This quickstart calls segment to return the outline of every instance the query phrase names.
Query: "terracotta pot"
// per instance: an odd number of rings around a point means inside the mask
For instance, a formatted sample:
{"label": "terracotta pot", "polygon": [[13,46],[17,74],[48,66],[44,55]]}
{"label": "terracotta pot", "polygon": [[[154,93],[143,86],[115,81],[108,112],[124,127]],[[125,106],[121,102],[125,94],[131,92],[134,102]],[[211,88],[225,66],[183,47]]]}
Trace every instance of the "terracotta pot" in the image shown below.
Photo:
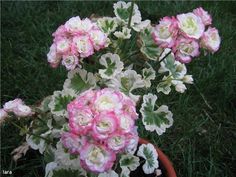
{"label": "terracotta pot", "polygon": [[[167,175],[167,177],[177,177],[176,174],[176,173],[173,166],[171,162],[168,158],[159,148],[155,147],[156,151],[157,151],[159,160],[160,160],[164,167],[166,171]],[[140,138],[139,139],[139,144],[146,144],[150,143],[150,142],[144,139]]]}

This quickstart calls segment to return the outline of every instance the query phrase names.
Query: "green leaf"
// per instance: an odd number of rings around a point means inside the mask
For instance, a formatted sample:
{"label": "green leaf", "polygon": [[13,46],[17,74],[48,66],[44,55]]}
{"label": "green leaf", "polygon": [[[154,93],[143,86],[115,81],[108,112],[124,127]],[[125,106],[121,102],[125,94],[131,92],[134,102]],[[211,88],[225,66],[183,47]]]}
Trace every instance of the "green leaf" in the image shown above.
{"label": "green leaf", "polygon": [[146,157],[146,160],[149,166],[153,166],[154,162],[154,160],[153,156],[154,156],[152,151],[149,151],[147,147],[144,147],[143,152]]}
{"label": "green leaf", "polygon": [[151,31],[150,29],[146,29],[142,32],[141,32],[140,36],[141,42],[141,46],[140,51],[149,59],[154,60],[158,60],[159,57],[162,51],[162,49],[157,46],[154,41],[152,37]]}
{"label": "green leaf", "polygon": [[138,153],[137,151],[137,155],[145,159],[145,163],[142,168],[143,168],[143,170],[145,174],[149,174],[153,173],[155,169],[159,167],[159,164],[157,159],[158,157],[158,155],[155,148],[152,144],[148,143],[149,144],[142,144],[139,148]]}
{"label": "green leaf", "polygon": [[54,161],[55,157],[53,152],[51,148],[47,148],[44,152],[44,159],[46,163],[48,163]]}
{"label": "green leaf", "polygon": [[59,95],[59,96],[55,98],[55,106],[53,111],[57,111],[66,110],[67,108],[68,103],[70,103],[74,98],[74,97],[69,95],[65,96]]}
{"label": "green leaf", "polygon": [[129,8],[117,8],[116,10],[119,17],[123,20],[127,22],[128,22],[131,11],[131,6],[127,7]]}
{"label": "green leaf", "polygon": [[78,68],[74,70],[72,70],[69,72],[68,73],[68,77],[65,81],[63,86],[64,90],[65,91],[71,95],[77,95],[77,94],[89,89],[95,87],[96,83],[96,79],[93,73],[86,71],[88,70]]}
{"label": "green leaf", "polygon": [[142,121],[145,126],[146,130],[153,131],[155,130],[156,131],[158,135],[160,135],[165,132],[166,128],[169,128],[173,123],[172,114],[168,109],[168,107],[164,105],[160,106],[156,111],[155,109],[155,105],[157,98],[157,96],[150,93],[148,95],[144,95],[143,100],[143,102],[140,111],[142,115]]}
{"label": "green leaf", "polygon": [[113,74],[113,73],[116,68],[116,63],[111,61],[112,60],[108,57],[106,58],[107,64],[107,68],[105,72],[105,74],[109,76]]}
{"label": "green leaf", "polygon": [[175,64],[175,60],[173,56],[172,55],[168,55],[164,61],[163,62],[165,63],[165,67],[170,70],[171,73],[174,78],[177,78],[179,74],[177,70],[177,64]]}
{"label": "green leaf", "polygon": [[76,73],[72,79],[71,77],[71,88],[76,91],[79,92],[80,92],[89,88],[90,88],[90,85],[89,84],[84,82],[84,81],[79,74],[78,72],[77,75]]}
{"label": "green leaf", "polygon": [[125,168],[124,167],[129,169],[129,170],[133,171],[140,165],[139,160],[139,158],[138,157],[131,154],[124,154],[123,156],[122,154],[120,161],[119,160],[120,166],[121,168]]}

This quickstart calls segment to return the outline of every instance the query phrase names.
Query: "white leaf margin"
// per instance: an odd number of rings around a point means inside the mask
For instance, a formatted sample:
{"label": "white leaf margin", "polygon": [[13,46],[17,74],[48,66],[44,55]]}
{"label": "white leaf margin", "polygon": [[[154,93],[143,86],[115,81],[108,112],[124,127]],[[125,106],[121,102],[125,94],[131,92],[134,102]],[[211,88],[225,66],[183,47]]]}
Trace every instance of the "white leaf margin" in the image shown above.
{"label": "white leaf margin", "polygon": [[62,96],[60,97],[68,96],[75,97],[75,95],[72,91],[71,93],[70,90],[63,90],[61,91],[54,91],[53,95],[52,95],[50,103],[49,102],[48,106],[50,109],[52,114],[57,116],[60,117],[60,116],[64,117],[68,117],[68,113],[66,109],[63,109],[59,111],[54,111],[56,103],[55,102],[58,96],[59,97]]}
{"label": "white leaf margin", "polygon": [[[157,98],[157,96],[150,93],[147,93],[149,94],[143,96],[143,103],[142,103],[140,111],[142,115],[142,121],[144,125],[146,130],[153,132],[155,130],[158,135],[162,135],[165,132],[167,128],[171,127],[173,124],[173,116],[172,112],[168,110],[168,106],[164,105],[162,105],[156,110],[154,110],[155,105]],[[162,112],[167,113],[166,117],[169,121],[169,124],[164,124],[162,123],[159,127],[155,125],[147,125],[145,121],[145,111],[144,109],[147,104],[147,102],[150,102],[152,106],[153,112],[156,113],[160,113]]]}
{"label": "white leaf margin", "polygon": [[[122,1],[118,1],[118,2],[113,4],[114,13],[118,20],[126,24],[128,24],[128,20],[130,19],[122,19],[117,12],[117,9],[121,8],[126,9],[130,7],[131,6],[131,2],[125,3],[127,2]],[[135,23],[139,24],[141,22],[142,18],[141,19],[141,14],[137,5],[138,4],[134,4],[133,11],[134,15],[132,16],[131,25],[132,27]]]}
{"label": "white leaf margin", "polygon": [[[111,18],[113,17],[104,17],[100,18],[97,20],[97,24],[100,29],[105,33],[109,35],[111,33],[115,31],[118,26],[117,18],[115,17]],[[105,27],[105,24],[106,20],[109,24],[110,23],[113,21],[113,25],[114,24],[112,28],[110,30],[109,28],[107,32],[103,31],[103,27]]]}
{"label": "white leaf margin", "polygon": [[[142,144],[139,148],[138,152],[137,153],[138,156],[142,157],[146,160],[145,164],[142,167],[145,174],[150,174],[154,172],[154,170],[158,168],[159,167],[158,156],[157,152],[155,148],[152,144],[148,143],[149,144]],[[151,166],[149,165],[147,160],[148,160],[144,153],[144,148],[146,148],[150,151],[151,151],[153,155],[152,159],[153,157],[153,166]]]}
{"label": "white leaf margin", "polygon": [[[99,63],[107,68],[105,69],[99,69],[99,73],[101,77],[107,79],[111,79],[113,78],[123,70],[124,66],[124,64],[120,59],[119,55],[110,53],[105,53],[107,54],[102,55],[100,59],[99,58]],[[106,75],[105,73],[107,69],[108,65],[107,60],[106,62],[106,58],[110,58],[111,62],[114,63],[116,68],[110,76]]]}
{"label": "white leaf margin", "polygon": [[64,83],[63,88],[65,91],[71,95],[76,96],[78,95],[77,91],[71,88],[71,79],[77,74],[79,74],[81,78],[85,83],[90,85],[91,87],[89,88],[95,88],[96,86],[96,82],[97,82],[96,78],[93,73],[89,72],[84,69],[77,68],[74,70],[72,70],[68,72],[67,78]]}
{"label": "white leaf margin", "polygon": [[[156,73],[154,69],[150,66],[149,68],[145,68],[142,70],[142,74],[145,85],[145,87],[149,88],[150,86],[151,88],[151,80],[154,80],[156,76]],[[145,71],[147,73],[151,73],[151,75],[147,77],[145,77]]]}
{"label": "white leaf margin", "polygon": [[122,27],[122,31],[118,31],[114,32],[114,36],[118,37],[116,38],[125,39],[130,39],[131,35],[131,29],[130,29],[126,27]]}
{"label": "white leaf margin", "polygon": [[136,95],[132,94],[132,91],[137,88],[141,88],[145,87],[145,84],[143,80],[141,75],[136,72],[135,70],[127,69],[126,71],[122,72],[121,73],[116,75],[117,76],[107,82],[106,84],[107,86],[117,90],[120,90],[122,92],[123,87],[122,86],[121,80],[122,78],[126,78],[134,81],[132,86],[131,87],[128,91],[128,93],[124,93],[128,96],[135,102],[139,101],[140,95]]}
{"label": "white leaf margin", "polygon": [[99,173],[98,177],[119,177],[119,176],[114,170],[110,170],[107,172]]}
{"label": "white leaf margin", "polygon": [[[139,157],[136,156],[132,154],[127,153],[129,154],[125,154],[121,155],[121,157],[119,161],[120,165],[120,166],[123,170],[123,168],[128,168],[128,170],[132,171],[136,170],[139,165],[140,165],[140,161]],[[122,161],[125,159],[133,159],[132,164],[126,165],[127,166],[122,165]]]}

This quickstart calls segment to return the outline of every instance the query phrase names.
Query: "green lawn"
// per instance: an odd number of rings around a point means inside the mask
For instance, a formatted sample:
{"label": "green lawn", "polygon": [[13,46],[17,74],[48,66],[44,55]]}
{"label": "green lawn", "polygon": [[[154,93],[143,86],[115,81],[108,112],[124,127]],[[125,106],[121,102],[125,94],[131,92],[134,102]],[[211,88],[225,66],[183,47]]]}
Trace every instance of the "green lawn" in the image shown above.
{"label": "green lawn", "polygon": [[[236,173],[236,56],[236,15],[235,11],[236,7],[236,2],[185,2],[181,1],[171,2],[156,2],[137,2],[139,6],[144,19],[150,18],[153,23],[157,23],[158,19],[166,15],[170,16],[191,11],[196,7],[201,6],[212,14],[214,26],[219,29],[220,34],[222,38],[222,44],[220,50],[216,54],[203,56],[195,60],[187,66],[189,74],[193,74],[195,81],[195,86],[190,86],[188,90],[183,94],[172,93],[168,98],[161,98],[160,100],[169,106],[174,115],[174,125],[163,136],[157,136],[139,130],[141,136],[149,139],[161,148],[169,156],[173,163],[179,177],[233,177]],[[51,69],[47,63],[46,58],[47,53],[52,40],[51,33],[55,31],[58,26],[73,16],[89,17],[93,13],[103,16],[113,15],[112,2],[93,2],[1,2],[1,103],[17,97],[24,99],[27,104],[33,104],[42,98],[53,93],[54,90],[61,90],[67,71],[62,67],[55,69]],[[39,176],[38,172],[36,168],[42,166],[44,161],[37,154],[30,160],[21,159],[17,167],[11,159],[10,153],[22,140],[18,130],[11,126],[7,125],[1,128],[1,170],[17,170],[21,169],[21,173],[13,176],[20,177],[29,177]]]}

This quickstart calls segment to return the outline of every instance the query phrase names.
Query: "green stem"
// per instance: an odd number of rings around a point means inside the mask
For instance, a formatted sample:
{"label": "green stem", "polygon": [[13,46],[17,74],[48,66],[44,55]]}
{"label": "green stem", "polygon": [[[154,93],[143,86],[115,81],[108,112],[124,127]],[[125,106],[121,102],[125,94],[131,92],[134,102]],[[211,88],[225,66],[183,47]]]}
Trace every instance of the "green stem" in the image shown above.
{"label": "green stem", "polygon": [[135,1],[132,1],[131,6],[131,12],[129,18],[128,24],[128,28],[130,28],[132,18],[133,14],[134,2]]}
{"label": "green stem", "polygon": [[26,129],[22,127],[21,127],[15,123],[13,122],[9,122],[11,123],[16,127],[21,130],[22,130],[27,134],[32,135],[45,140],[46,141],[50,143],[52,143],[52,141],[46,138],[36,134],[32,133],[31,134],[28,130],[27,132]]}
{"label": "green stem", "polygon": [[195,88],[202,98],[206,105],[210,110],[214,110],[213,109],[208,102],[204,95],[200,90],[195,84],[193,84]]}
{"label": "green stem", "polygon": [[168,55],[172,52],[170,51],[158,62],[160,63],[168,56],[170,56]]}

